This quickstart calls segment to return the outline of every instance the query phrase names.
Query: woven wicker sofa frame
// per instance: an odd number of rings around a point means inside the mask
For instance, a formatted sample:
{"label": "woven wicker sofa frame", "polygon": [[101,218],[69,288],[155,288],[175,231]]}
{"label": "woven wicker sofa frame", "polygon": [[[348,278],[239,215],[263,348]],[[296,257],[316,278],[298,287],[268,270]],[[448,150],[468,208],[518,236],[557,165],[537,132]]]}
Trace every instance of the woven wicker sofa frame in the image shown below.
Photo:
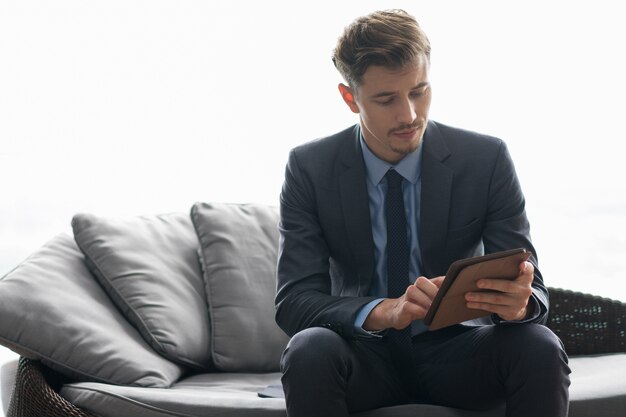
{"label": "woven wicker sofa frame", "polygon": [[[617,353],[626,352],[626,304],[621,302],[593,295],[550,287],[551,310],[547,326],[562,339],[569,356]],[[8,410],[7,417],[96,417],[73,405],[58,394],[60,387],[70,381],[37,361],[21,357],[19,361],[15,382]]]}

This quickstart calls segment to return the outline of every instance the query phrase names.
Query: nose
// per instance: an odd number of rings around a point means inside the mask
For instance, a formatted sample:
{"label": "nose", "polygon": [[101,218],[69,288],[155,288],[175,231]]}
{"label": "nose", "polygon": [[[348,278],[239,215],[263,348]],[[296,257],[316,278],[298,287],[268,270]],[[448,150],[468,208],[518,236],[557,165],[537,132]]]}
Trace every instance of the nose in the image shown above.
{"label": "nose", "polygon": [[397,122],[400,124],[412,124],[416,118],[417,114],[416,115],[415,103],[411,100],[404,100],[401,104],[397,116]]}

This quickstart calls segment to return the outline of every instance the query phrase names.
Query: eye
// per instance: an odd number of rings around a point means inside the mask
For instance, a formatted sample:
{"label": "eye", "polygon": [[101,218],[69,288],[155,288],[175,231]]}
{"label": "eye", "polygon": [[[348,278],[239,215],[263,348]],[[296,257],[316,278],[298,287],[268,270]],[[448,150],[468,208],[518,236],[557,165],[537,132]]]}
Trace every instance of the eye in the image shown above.
{"label": "eye", "polygon": [[383,106],[387,106],[392,104],[394,100],[394,97],[391,97],[387,99],[382,101],[376,101],[376,103]]}
{"label": "eye", "polygon": [[430,88],[431,87],[427,84],[428,85],[424,85],[417,89],[411,91],[410,96],[411,98],[415,98],[416,99],[426,95],[428,92]]}

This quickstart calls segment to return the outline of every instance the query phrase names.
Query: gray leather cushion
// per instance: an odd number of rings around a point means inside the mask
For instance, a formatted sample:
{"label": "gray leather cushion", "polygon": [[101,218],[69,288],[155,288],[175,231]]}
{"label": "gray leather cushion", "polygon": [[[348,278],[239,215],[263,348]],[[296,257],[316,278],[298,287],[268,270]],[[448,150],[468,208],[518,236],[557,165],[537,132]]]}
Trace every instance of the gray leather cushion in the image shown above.
{"label": "gray leather cushion", "polygon": [[624,416],[626,408],[626,353],[604,355],[584,356],[570,358],[571,378],[572,383],[570,387],[570,410],[569,417],[587,416],[602,417],[613,417]]}
{"label": "gray leather cushion", "polygon": [[[90,383],[69,384],[62,388],[61,395],[76,405],[102,417],[116,417],[122,415],[131,415],[135,417],[198,416],[211,417],[286,417],[285,400],[274,398],[258,398],[256,393],[267,385],[279,383],[280,374],[276,373],[264,374],[216,373],[197,375],[183,380],[168,389],[121,387]],[[504,417],[504,407],[483,411],[467,411],[432,405],[411,404],[384,408],[361,413],[352,414],[352,417]]]}
{"label": "gray leather cushion", "polygon": [[152,387],[167,387],[180,378],[184,369],[160,356],[150,348],[140,335],[119,312],[85,266],[83,255],[69,235],[63,234],[53,239],[0,280],[0,343],[27,357],[39,359],[52,368],[75,379]]}
{"label": "gray leather cushion", "polygon": [[274,318],[274,300],[276,285],[276,268],[278,244],[278,208],[259,205],[212,204],[198,203],[192,207],[191,215],[201,246],[201,256],[211,321],[211,347],[213,360],[217,369],[227,372],[269,372],[279,370],[280,358],[289,338],[276,324]]}
{"label": "gray leather cushion", "polygon": [[[285,416],[283,399],[259,399],[255,393],[266,385],[279,383],[280,374],[239,374],[215,373],[194,376],[180,381],[168,389],[149,389],[133,387],[116,387],[102,384],[84,383],[65,385],[60,393],[72,402],[103,417],[130,415],[143,417],[186,416],[276,416]],[[578,357],[570,359],[572,385],[570,391],[570,417],[623,417],[626,406],[626,354],[592,357]],[[411,404],[384,408],[351,415],[356,417],[505,417],[504,406],[482,411],[470,411],[423,404]]]}
{"label": "gray leather cushion", "polygon": [[124,387],[92,383],[69,384],[62,387],[60,394],[74,404],[102,417],[132,416],[137,417],[193,416],[214,417],[286,417],[284,399],[262,398],[257,397],[257,391],[270,384],[277,384],[281,375],[277,373],[264,374],[226,373],[207,373],[186,378],[167,389]]}
{"label": "gray leather cushion", "polygon": [[204,286],[197,256],[198,242],[188,215],[183,212],[156,216],[140,216],[128,218],[103,218],[87,214],[77,214],[72,221],[75,240],[86,257],[89,266],[107,293],[129,321],[137,328],[144,338],[156,351],[172,361],[199,369],[206,369],[210,363],[209,336],[209,321],[204,292]]}

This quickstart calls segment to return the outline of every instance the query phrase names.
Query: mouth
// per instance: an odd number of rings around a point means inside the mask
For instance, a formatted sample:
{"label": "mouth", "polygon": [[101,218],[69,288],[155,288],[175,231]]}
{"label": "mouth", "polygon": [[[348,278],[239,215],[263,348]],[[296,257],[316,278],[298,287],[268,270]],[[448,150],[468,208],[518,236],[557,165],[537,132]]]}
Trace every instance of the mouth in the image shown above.
{"label": "mouth", "polygon": [[420,128],[413,128],[411,129],[402,130],[394,132],[393,131],[393,135],[402,139],[408,140],[414,138],[417,133],[419,129]]}

